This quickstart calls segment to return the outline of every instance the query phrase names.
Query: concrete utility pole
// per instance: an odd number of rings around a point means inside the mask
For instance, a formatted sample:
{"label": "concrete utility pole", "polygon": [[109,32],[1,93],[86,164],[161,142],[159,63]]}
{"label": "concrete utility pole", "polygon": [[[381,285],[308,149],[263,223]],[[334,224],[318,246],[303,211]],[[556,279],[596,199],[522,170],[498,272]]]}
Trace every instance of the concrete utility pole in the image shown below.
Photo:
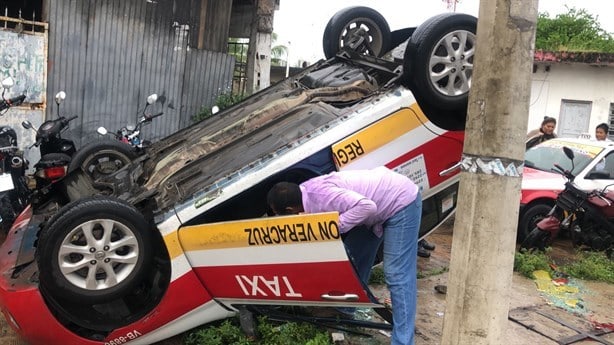
{"label": "concrete utility pole", "polygon": [[500,344],[509,343],[511,339],[501,339],[507,322],[509,304],[509,290],[511,285],[520,194],[521,174],[519,170],[524,158],[524,144],[527,126],[537,11],[538,0],[481,0],[480,5],[472,88],[470,92],[458,205],[454,229],[443,332],[442,344]]}
{"label": "concrete utility pole", "polygon": [[274,13],[277,4],[275,0],[258,0],[255,2],[256,10],[253,16],[253,22],[252,22],[247,64],[248,92],[250,94],[270,86],[271,47],[271,34],[273,31],[273,25]]}

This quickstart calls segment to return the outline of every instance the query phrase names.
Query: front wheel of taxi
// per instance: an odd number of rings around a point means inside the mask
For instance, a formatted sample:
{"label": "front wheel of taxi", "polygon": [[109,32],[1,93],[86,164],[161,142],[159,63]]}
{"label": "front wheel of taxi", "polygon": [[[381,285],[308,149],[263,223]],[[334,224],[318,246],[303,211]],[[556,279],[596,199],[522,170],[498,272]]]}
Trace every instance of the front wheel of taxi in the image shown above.
{"label": "front wheel of taxi", "polygon": [[40,283],[45,290],[54,296],[66,298],[76,302],[91,304],[105,303],[122,297],[131,292],[135,286],[143,279],[152,256],[149,224],[141,213],[131,205],[115,198],[96,196],[71,203],[62,208],[47,224],[39,237],[37,259],[40,275]]}

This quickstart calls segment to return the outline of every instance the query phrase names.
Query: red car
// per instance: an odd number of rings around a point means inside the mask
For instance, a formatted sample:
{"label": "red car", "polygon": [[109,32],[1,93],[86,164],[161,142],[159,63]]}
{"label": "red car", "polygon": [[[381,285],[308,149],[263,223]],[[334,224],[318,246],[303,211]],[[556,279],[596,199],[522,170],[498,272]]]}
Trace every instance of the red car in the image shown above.
{"label": "red car", "polygon": [[[229,109],[153,144],[135,161],[114,174],[92,182],[78,170],[56,184],[18,217],[0,251],[0,306],[12,327],[31,344],[149,344],[209,322],[236,315],[242,308],[277,306],[383,307],[358,278],[338,232],[336,213],[275,217],[267,217],[266,192],[278,181],[298,182],[330,171],[385,166],[408,175],[421,186],[424,198],[422,237],[455,212],[459,173],[451,168],[460,160],[468,90],[470,86],[477,18],[458,14],[437,15],[420,26],[390,33],[385,20],[377,12],[361,6],[343,10],[330,20],[324,37],[325,51],[335,45],[339,53],[302,71],[297,75],[260,92]],[[393,53],[378,58],[395,46]]]}

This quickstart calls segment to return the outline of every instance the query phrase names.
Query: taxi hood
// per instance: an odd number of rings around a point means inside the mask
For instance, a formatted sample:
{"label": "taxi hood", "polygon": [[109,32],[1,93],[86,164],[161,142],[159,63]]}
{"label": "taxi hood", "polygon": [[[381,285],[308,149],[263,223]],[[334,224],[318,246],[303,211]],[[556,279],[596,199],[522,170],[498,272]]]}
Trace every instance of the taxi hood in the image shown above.
{"label": "taxi hood", "polygon": [[522,190],[555,190],[559,191],[564,189],[565,182],[566,182],[565,178],[561,175],[553,172],[548,172],[531,168],[524,167],[523,173],[522,184]]}

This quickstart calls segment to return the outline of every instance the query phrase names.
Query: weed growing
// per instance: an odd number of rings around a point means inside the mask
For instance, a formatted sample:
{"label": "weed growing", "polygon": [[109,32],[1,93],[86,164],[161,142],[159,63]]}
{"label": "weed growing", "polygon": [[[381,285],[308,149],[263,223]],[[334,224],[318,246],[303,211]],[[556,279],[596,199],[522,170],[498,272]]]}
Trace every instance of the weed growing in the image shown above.
{"label": "weed growing", "polygon": [[369,285],[382,285],[386,284],[385,279],[383,268],[381,265],[372,268],[371,273],[369,280]]}
{"label": "weed growing", "polygon": [[[219,95],[215,102],[215,105],[218,106],[220,112],[221,111],[230,107],[235,104],[243,100],[247,96],[240,94],[242,95],[237,95],[230,93],[224,93]],[[211,108],[207,107],[203,107],[198,114],[193,115],[192,118],[193,122],[197,122],[213,116]]]}
{"label": "weed growing", "polygon": [[528,278],[533,279],[533,272],[537,270],[543,270],[548,272],[552,275],[553,271],[551,267],[552,260],[547,253],[549,252],[543,252],[535,250],[521,250],[520,252],[516,252],[514,260],[514,271],[516,271]]}
{"label": "weed growing", "polygon": [[[606,254],[601,252],[578,251],[571,262],[562,265],[556,270],[575,278],[586,280],[600,281],[608,283],[614,283],[614,261],[608,258]],[[529,251],[523,250],[515,254],[514,266],[514,270],[529,278],[533,279],[533,272],[537,270],[544,270],[548,272],[552,275],[554,273],[552,268],[558,264],[550,257],[550,251],[542,252],[533,250]]]}
{"label": "weed growing", "polygon": [[558,269],[573,277],[585,280],[591,280],[600,281],[612,284],[614,284],[614,261],[610,259],[602,252],[585,252],[580,252],[576,255],[578,259],[568,264],[562,266]]}
{"label": "weed growing", "polygon": [[416,274],[418,279],[429,278],[427,277],[438,275],[446,272],[450,269],[447,267],[441,267],[437,268],[434,268],[430,270],[424,271],[420,271]]}
{"label": "weed growing", "polygon": [[324,330],[319,329],[312,325],[307,323],[285,322],[280,324],[272,322],[262,315],[258,320],[257,330],[259,339],[251,340],[244,334],[239,325],[238,318],[227,319],[216,326],[213,325],[201,328],[188,334],[184,341],[184,345],[281,345],[294,344],[317,345],[333,345],[329,334]]}

